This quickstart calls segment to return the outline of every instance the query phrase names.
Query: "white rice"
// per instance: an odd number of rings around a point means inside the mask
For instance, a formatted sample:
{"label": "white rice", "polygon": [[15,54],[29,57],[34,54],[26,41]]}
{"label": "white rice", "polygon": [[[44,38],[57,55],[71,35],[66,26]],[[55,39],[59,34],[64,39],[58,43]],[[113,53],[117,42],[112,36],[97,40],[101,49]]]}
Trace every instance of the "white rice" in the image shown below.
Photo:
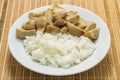
{"label": "white rice", "polygon": [[62,33],[55,34],[51,34],[47,33],[43,34],[39,31],[37,31],[36,36],[27,36],[25,40],[24,39],[24,44],[26,51],[30,54],[32,59],[43,65],[46,65],[55,67],[68,68],[74,65],[78,64],[85,59],[91,55],[92,55],[94,50],[95,50],[95,46],[93,42],[91,42],[88,38],[83,36],[79,37],[76,37],[69,34],[60,34]]}

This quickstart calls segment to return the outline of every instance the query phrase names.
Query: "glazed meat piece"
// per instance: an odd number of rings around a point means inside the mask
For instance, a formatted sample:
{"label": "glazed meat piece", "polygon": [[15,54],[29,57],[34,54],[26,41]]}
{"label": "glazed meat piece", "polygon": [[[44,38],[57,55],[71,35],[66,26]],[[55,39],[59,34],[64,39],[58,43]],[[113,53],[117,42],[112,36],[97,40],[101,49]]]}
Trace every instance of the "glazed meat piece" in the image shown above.
{"label": "glazed meat piece", "polygon": [[91,39],[97,39],[99,35],[99,32],[100,28],[95,28],[93,29],[88,31],[84,33],[85,36],[90,38]]}
{"label": "glazed meat piece", "polygon": [[59,16],[53,15],[52,18],[53,22],[54,22],[59,19],[63,19]]}
{"label": "glazed meat piece", "polygon": [[29,21],[25,23],[22,27],[22,29],[27,30],[32,30],[36,29],[35,24],[35,20],[29,20]]}
{"label": "glazed meat piece", "polygon": [[55,26],[60,27],[64,26],[66,23],[66,21],[64,19],[60,18],[61,19],[57,19],[54,24]]}
{"label": "glazed meat piece", "polygon": [[52,16],[52,9],[47,9],[49,10],[44,11],[43,15],[47,17],[48,21],[49,24],[52,25],[53,25]]}
{"label": "glazed meat piece", "polygon": [[67,25],[69,33],[75,36],[81,37],[79,36],[83,35],[83,31],[79,28],[73,24],[69,22],[67,22]]}
{"label": "glazed meat piece", "polygon": [[85,19],[81,18],[80,17],[79,26],[80,28],[84,30],[84,32],[86,32],[95,28],[96,26],[97,25],[93,22],[86,21]]}
{"label": "glazed meat piece", "polygon": [[97,25],[93,22],[88,22],[87,25],[86,29],[85,27],[85,32],[86,32],[95,28],[96,26]]}
{"label": "glazed meat piece", "polygon": [[85,29],[87,26],[79,24],[75,25],[77,26],[85,32]]}
{"label": "glazed meat piece", "polygon": [[61,32],[64,34],[68,32],[68,28],[65,26],[61,28],[60,31]]}
{"label": "glazed meat piece", "polygon": [[36,21],[36,25],[37,29],[45,28],[46,27],[48,23],[48,19],[44,16],[39,17]]}
{"label": "glazed meat piece", "polygon": [[56,1],[53,5],[53,14],[62,18],[66,17],[65,16],[65,9],[63,9],[63,8],[59,6],[57,2]]}
{"label": "glazed meat piece", "polygon": [[29,13],[28,17],[29,15],[29,18],[34,18],[42,16],[44,14],[41,12],[37,13]]}
{"label": "glazed meat piece", "polygon": [[52,9],[47,9],[47,10],[43,12],[43,15],[47,17],[51,17],[52,19]]}
{"label": "glazed meat piece", "polygon": [[73,24],[77,24],[80,18],[80,16],[75,12],[71,11],[67,13],[66,14],[66,18],[64,19]]}
{"label": "glazed meat piece", "polygon": [[52,25],[47,25],[47,28],[46,26],[45,32],[52,33],[56,33],[60,32],[60,28],[57,27]]}
{"label": "glazed meat piece", "polygon": [[67,16],[66,19],[68,21],[72,23],[73,24],[77,24],[80,18],[79,15],[69,15],[71,16]]}
{"label": "glazed meat piece", "polygon": [[32,36],[36,34],[36,30],[26,30],[19,28],[16,29],[16,34],[17,38],[22,39],[23,39],[27,36]]}
{"label": "glazed meat piece", "polygon": [[81,29],[85,29],[87,26],[88,21],[84,20],[86,19],[80,18],[79,22],[78,20],[78,24],[77,27],[78,25]]}
{"label": "glazed meat piece", "polygon": [[66,13],[62,14],[62,13],[58,15],[57,15],[53,13],[53,17],[52,17],[54,22],[54,20],[60,18],[64,19],[66,15],[64,14]]}

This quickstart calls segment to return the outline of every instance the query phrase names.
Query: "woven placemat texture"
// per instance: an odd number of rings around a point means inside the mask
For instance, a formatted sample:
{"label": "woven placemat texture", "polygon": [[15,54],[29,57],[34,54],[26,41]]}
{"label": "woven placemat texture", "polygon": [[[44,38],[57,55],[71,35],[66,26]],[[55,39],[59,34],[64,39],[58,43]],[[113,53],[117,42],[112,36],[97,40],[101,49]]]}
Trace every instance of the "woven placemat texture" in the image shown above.
{"label": "woven placemat texture", "polygon": [[110,32],[111,40],[111,46],[106,57],[96,66],[93,68],[85,72],[69,76],[60,77],[48,76],[41,74],[36,73],[29,70],[25,68],[16,61],[12,56],[9,50],[8,45],[8,33],[11,26],[15,20],[26,12],[35,8],[41,7],[42,6],[51,5],[53,2],[53,0],[0,0],[0,79],[3,80],[120,80],[120,8],[120,4],[118,0],[59,0],[59,3],[62,4],[68,4],[78,6],[85,8],[86,8],[92,11],[102,18],[106,23],[108,26]]}

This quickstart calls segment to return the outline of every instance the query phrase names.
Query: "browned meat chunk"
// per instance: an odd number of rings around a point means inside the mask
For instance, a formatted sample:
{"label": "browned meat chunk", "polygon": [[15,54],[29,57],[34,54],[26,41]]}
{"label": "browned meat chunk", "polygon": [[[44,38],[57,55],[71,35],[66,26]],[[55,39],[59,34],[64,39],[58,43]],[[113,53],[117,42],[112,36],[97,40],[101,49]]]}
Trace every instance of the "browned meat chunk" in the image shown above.
{"label": "browned meat chunk", "polygon": [[54,24],[55,26],[60,27],[64,26],[66,23],[66,21],[64,19],[60,18],[61,19],[57,19]]}
{"label": "browned meat chunk", "polygon": [[29,18],[34,18],[42,16],[44,14],[41,12],[39,13],[29,13]]}
{"label": "browned meat chunk", "polygon": [[63,9],[63,8],[59,6],[57,2],[56,1],[53,5],[53,14],[57,16],[59,16],[63,18],[65,17],[65,9]]}
{"label": "browned meat chunk", "polygon": [[57,27],[52,25],[47,25],[46,30],[45,28],[45,32],[51,33],[55,33],[60,32],[60,28]]}
{"label": "browned meat chunk", "polygon": [[67,22],[67,25],[69,33],[75,36],[79,36],[78,37],[82,35],[83,35],[83,31],[79,28],[73,24],[69,22]]}
{"label": "browned meat chunk", "polygon": [[43,15],[47,17],[51,17],[52,19],[52,9],[49,9],[43,12]]}
{"label": "browned meat chunk", "polygon": [[85,27],[85,32],[86,32],[95,28],[96,26],[97,25],[93,22],[88,22],[87,25],[86,29]]}
{"label": "browned meat chunk", "polygon": [[88,26],[82,25],[75,25],[77,26],[85,32],[85,28]]}
{"label": "browned meat chunk", "polygon": [[78,20],[78,25],[77,26],[84,30],[85,30],[85,29],[87,26],[88,21],[87,21],[82,18],[80,18],[79,22]]}
{"label": "browned meat chunk", "polygon": [[47,26],[48,22],[48,19],[44,16],[39,17],[36,21],[36,23],[37,29],[45,28]]}
{"label": "browned meat chunk", "polygon": [[84,33],[85,36],[90,38],[91,39],[97,39],[99,35],[99,32],[100,28],[95,28],[93,29],[88,31]]}
{"label": "browned meat chunk", "polygon": [[29,21],[25,23],[22,27],[22,29],[27,30],[31,30],[36,29],[35,24],[35,20],[29,20]]}
{"label": "browned meat chunk", "polygon": [[86,32],[95,28],[96,26],[97,25],[93,22],[90,22],[85,20],[82,18],[80,18],[79,25],[78,25],[82,30],[83,28],[84,32]]}
{"label": "browned meat chunk", "polygon": [[61,17],[59,16],[54,15],[52,16],[53,22],[54,22],[59,19],[61,19]]}
{"label": "browned meat chunk", "polygon": [[65,25],[64,27],[59,30],[64,34],[68,32],[68,29]]}
{"label": "browned meat chunk", "polygon": [[49,10],[44,11],[43,15],[47,17],[48,21],[49,24],[52,25],[53,25],[52,16],[52,9],[47,9]]}
{"label": "browned meat chunk", "polygon": [[21,39],[23,39],[27,36],[32,36],[36,34],[36,30],[25,30],[18,28],[16,30],[16,36]]}
{"label": "browned meat chunk", "polygon": [[67,20],[67,21],[72,23],[73,24],[77,24],[80,18],[80,16],[75,12],[71,11],[67,13],[66,12],[66,16],[65,20]]}

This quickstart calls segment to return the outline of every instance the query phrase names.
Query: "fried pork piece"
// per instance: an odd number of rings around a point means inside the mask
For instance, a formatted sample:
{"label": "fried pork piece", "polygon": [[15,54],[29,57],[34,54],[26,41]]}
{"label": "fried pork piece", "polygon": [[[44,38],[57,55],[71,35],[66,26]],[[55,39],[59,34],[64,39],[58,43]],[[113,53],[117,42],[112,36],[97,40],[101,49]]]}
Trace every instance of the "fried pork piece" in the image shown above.
{"label": "fried pork piece", "polygon": [[66,21],[64,19],[60,18],[58,19],[54,22],[54,24],[55,26],[60,27],[64,26],[66,23]]}
{"label": "fried pork piece", "polygon": [[67,25],[69,33],[72,35],[80,37],[82,34],[83,36],[83,31],[79,28],[73,24],[69,22],[67,22]]}
{"label": "fried pork piece", "polygon": [[64,8],[60,7],[56,1],[54,4],[53,2],[53,8],[52,8],[53,10],[53,14],[62,18],[65,18],[65,12],[66,12]]}
{"label": "fried pork piece", "polygon": [[75,14],[77,15],[71,15],[66,17],[66,20],[72,23],[73,24],[77,24],[80,18],[79,15]]}
{"label": "fried pork piece", "polygon": [[86,29],[85,27],[85,32],[86,32],[95,28],[96,28],[96,24],[93,22],[88,22],[87,25]]}
{"label": "fried pork piece", "polygon": [[42,16],[44,14],[41,12],[37,13],[30,13],[28,14],[29,18],[34,18]]}
{"label": "fried pork piece", "polygon": [[47,10],[43,12],[43,15],[47,17],[51,17],[52,19],[52,9],[47,9]]}
{"label": "fried pork piece", "polygon": [[76,12],[70,11],[71,12],[67,12],[66,15],[65,20],[66,20],[71,23],[73,24],[77,24],[80,18],[80,17]]}
{"label": "fried pork piece", "polygon": [[86,21],[85,19],[81,18],[80,17],[79,24],[76,26],[79,26],[82,30],[83,28],[84,32],[86,32],[95,28],[96,26],[97,25],[93,22]]}
{"label": "fried pork piece", "polygon": [[35,20],[29,20],[29,21],[25,23],[22,27],[22,29],[27,30],[32,30],[36,29],[35,24]]}
{"label": "fried pork piece", "polygon": [[52,18],[53,22],[54,22],[59,19],[63,19],[59,16],[53,15]]}
{"label": "fried pork piece", "polygon": [[47,25],[47,26],[44,32],[52,33],[56,33],[60,32],[60,28],[57,27],[52,25]]}
{"label": "fried pork piece", "polygon": [[48,23],[48,19],[44,16],[39,17],[36,21],[36,25],[37,29],[45,28],[46,27]]}
{"label": "fried pork piece", "polygon": [[16,34],[17,38],[22,39],[23,39],[27,36],[32,36],[36,34],[36,30],[26,30],[19,28],[16,29]]}
{"label": "fried pork piece", "polygon": [[88,21],[84,20],[86,19],[81,18],[80,19],[77,26],[81,28],[81,29],[85,29],[87,26]]}
{"label": "fried pork piece", "polygon": [[90,38],[91,39],[97,39],[99,35],[99,32],[100,28],[95,28],[93,29],[88,31],[84,33],[85,36]]}
{"label": "fried pork piece", "polygon": [[64,34],[68,32],[68,28],[65,26],[61,28],[60,31],[61,32]]}
{"label": "fried pork piece", "polygon": [[47,9],[49,10],[44,11],[43,15],[47,17],[48,21],[49,24],[52,25],[53,25],[52,16],[52,9]]}

